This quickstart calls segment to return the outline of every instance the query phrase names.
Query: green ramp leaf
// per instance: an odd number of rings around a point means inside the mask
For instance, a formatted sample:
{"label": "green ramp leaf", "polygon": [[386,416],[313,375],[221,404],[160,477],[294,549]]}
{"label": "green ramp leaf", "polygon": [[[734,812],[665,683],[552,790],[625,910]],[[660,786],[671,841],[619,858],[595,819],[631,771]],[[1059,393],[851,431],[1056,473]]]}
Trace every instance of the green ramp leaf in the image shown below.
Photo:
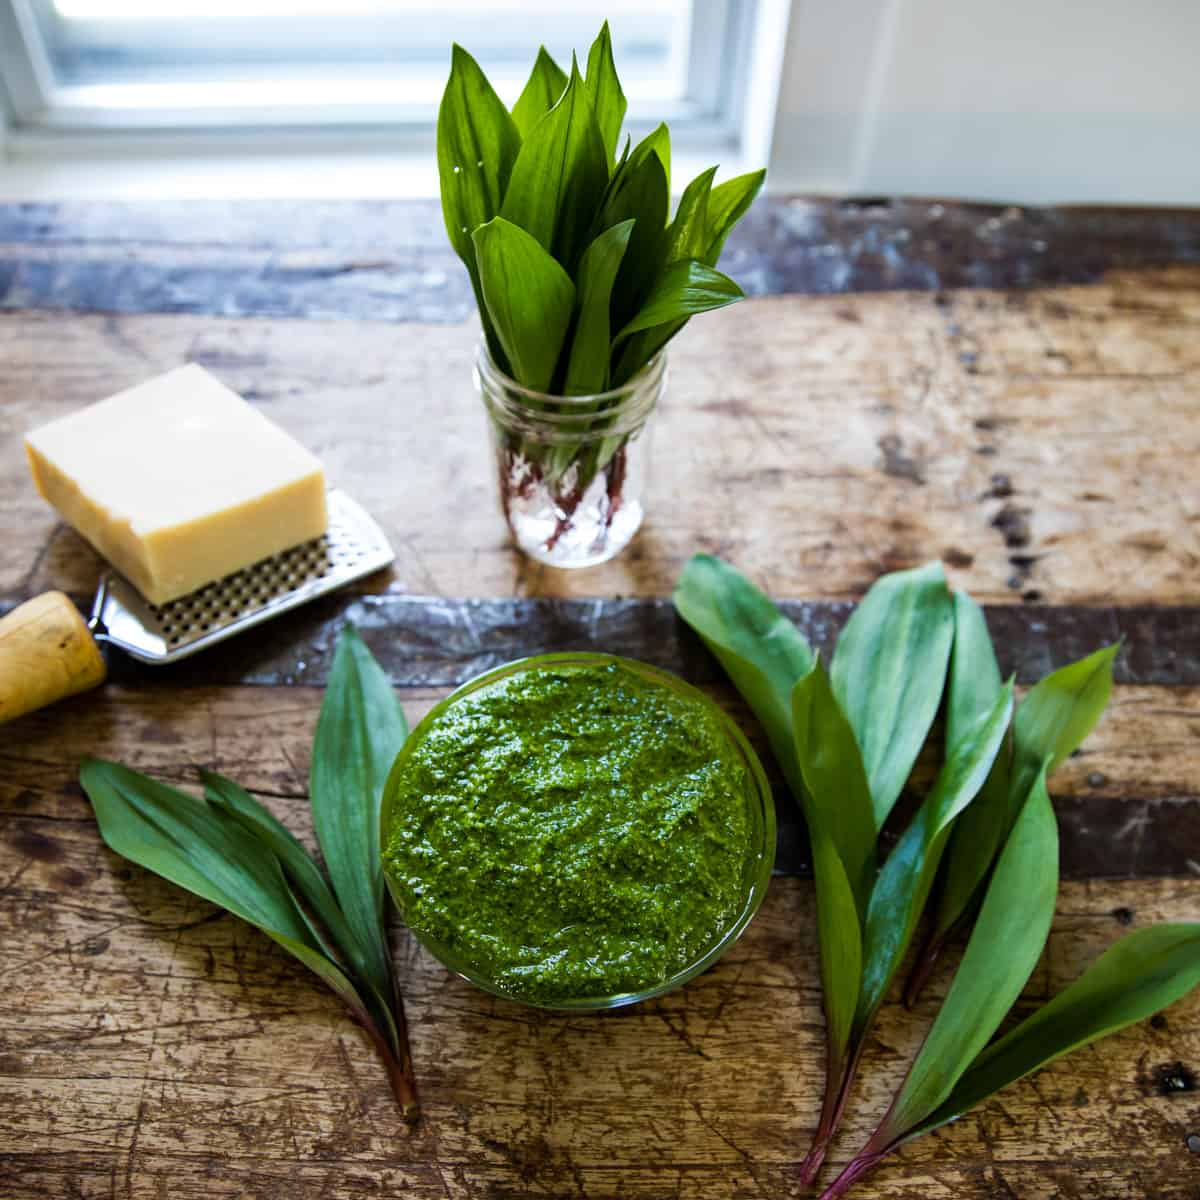
{"label": "green ramp leaf", "polygon": [[716,266],[728,236],[736,224],[745,214],[760,190],[765,178],[766,170],[759,170],[733,178],[712,189],[706,208],[706,240],[704,252],[696,255],[710,266]]}
{"label": "green ramp leaf", "polygon": [[1120,645],[1113,644],[1053,673],[1032,689],[1019,707],[1014,722],[1014,753],[1013,778],[1015,795],[1010,795],[1010,815],[1015,818],[1021,802],[1022,789],[1027,790],[1044,762],[1049,759],[1048,774],[1052,774],[1082,743],[1095,726],[1108,703],[1113,685],[1112,667]]}
{"label": "green ramp leaf", "polygon": [[644,139],[613,173],[594,219],[590,235],[593,240],[606,230],[629,219],[636,222],[614,287],[611,320],[613,327],[618,328],[632,316],[648,292],[662,255],[669,207],[669,190],[666,170],[650,139]]}
{"label": "green ramp leaf", "polygon": [[690,182],[679,202],[675,215],[667,232],[664,263],[693,259],[704,261],[708,246],[708,206],[712,184],[717,168],[713,167],[703,172]]}
{"label": "green ramp leaf", "polygon": [[484,301],[493,327],[517,381],[528,388],[544,392],[549,390],[570,320],[575,297],[575,286],[559,264],[530,233],[499,216],[477,229],[474,236]]}
{"label": "green ramp leaf", "polygon": [[796,754],[805,786],[800,796],[814,856],[822,966],[831,1063],[840,1058],[849,1040],[860,988],[862,959],[861,922],[874,866],[874,834],[869,791],[853,733],[832,692],[823,664],[817,658],[808,673],[796,683],[791,694]]}
{"label": "green ramp leaf", "polygon": [[798,802],[803,798],[804,786],[795,747],[791,696],[795,683],[812,669],[815,657],[807,640],[777,606],[733,567],[718,558],[698,553],[686,564],[673,593],[673,603],[680,617],[696,632],[716,658],[763,727],[778,765]]}
{"label": "green ramp leaf", "polygon": [[697,314],[726,306],[745,297],[738,284],[721,273],[694,259],[671,264],[656,281],[639,311],[617,334],[614,343],[619,343],[634,333],[678,321]]}
{"label": "green ramp leaf", "polygon": [[608,387],[609,355],[611,341],[609,311],[613,285],[628,245],[635,221],[627,220],[605,231],[590,244],[581,258],[577,275],[577,314],[563,391],[569,395],[585,395],[601,392]]}
{"label": "green ramp leaf", "polygon": [[299,842],[266,808],[237,783],[215,772],[200,768],[206,799],[211,806],[235,821],[265,844],[277,858],[293,888],[318,918],[323,929],[309,927],[320,945],[325,932],[332,937],[338,954],[355,972],[378,988],[385,985],[387,980],[370,979],[370,966],[360,942],[347,923],[331,890],[312,859]]}
{"label": "green ramp leaf", "polygon": [[586,84],[608,159],[613,160],[627,104],[614,64],[610,30],[606,19],[589,52],[586,71]]}
{"label": "green ramp leaf", "polygon": [[[820,738],[827,727],[839,728],[839,713],[809,643],[771,601],[736,570],[716,557],[696,555],[687,563],[674,592],[675,608],[710,649],[762,724],[776,758],[808,824],[816,885],[818,932],[827,1031],[827,1079],[834,1088],[840,1080],[858,996],[861,967],[861,931],[858,898],[829,826],[834,823],[838,836],[853,844],[854,875],[861,879],[863,851],[851,837],[851,812],[838,813],[836,822],[828,822],[826,808],[834,799],[827,791],[817,803],[806,785],[805,767],[813,787],[825,790],[836,773],[836,765],[823,756]],[[860,782],[859,822],[873,848],[873,824],[865,784]]]}
{"label": "green ramp leaf", "polygon": [[853,1043],[855,1017],[860,1001],[863,959],[862,925],[874,871],[875,833],[869,787],[853,732],[835,697],[822,664],[817,659],[808,673],[795,684],[792,694],[794,740],[804,786],[799,794],[813,855],[826,1034],[826,1085],[820,1122],[809,1154],[801,1168],[801,1181],[809,1183],[820,1166],[828,1140],[839,1119],[845,1081],[853,1072],[857,1053]]}
{"label": "green ramp leaf", "polygon": [[[911,942],[934,880],[949,830],[960,811],[977,794],[1004,739],[1013,706],[1012,685],[998,694],[994,707],[956,741],[932,789],[893,851],[889,853],[871,892],[863,930],[862,977],[840,1080],[828,1080],[815,1140],[802,1167],[803,1182],[811,1182],[821,1168],[854,1084],[866,1039]],[[865,803],[870,822],[870,798]]]}
{"label": "green ramp leaf", "polygon": [[[954,594],[954,634],[946,715],[946,744],[953,747],[961,736],[986,714],[1001,691],[1001,677],[995,653],[982,609],[963,591]],[[971,804],[972,821],[978,816],[978,811],[1001,813],[1006,809],[1011,770],[1011,736],[998,753],[978,798]],[[1023,781],[1024,795],[1028,795],[1036,770]],[[1003,833],[997,840],[997,846],[1003,838]]]}
{"label": "green ramp leaf", "polygon": [[862,966],[862,942],[858,906],[851,882],[831,838],[817,823],[809,825],[816,895],[824,1015],[826,1019],[826,1063],[827,1101],[831,1099],[844,1073],[859,995]]}
{"label": "green ramp leaf", "polygon": [[968,594],[960,591],[953,594],[954,633],[951,656],[946,715],[946,738],[948,745],[957,742],[961,736],[991,710],[1002,687],[1000,671],[982,610]]}
{"label": "green ramp leaf", "polygon": [[102,837],[112,850],[230,912],[270,934],[318,949],[291,897],[276,857],[258,838],[235,821],[225,820],[205,802],[113,762],[88,758],[81,768],[81,783],[94,807]]}
{"label": "green ramp leaf", "polygon": [[919,568],[887,574],[874,584],[849,619],[838,640],[831,666],[832,687],[854,730],[869,778],[877,829],[882,826],[906,782],[936,714],[943,693],[954,632],[953,604],[940,563],[934,562]]}
{"label": "green ramp leaf", "polygon": [[1013,689],[1010,683],[999,691],[993,707],[951,745],[937,780],[881,869],[866,916],[866,943],[862,1001],[859,1010],[858,1027],[868,1026],[880,1007],[908,949],[930,892],[954,818],[978,795],[1003,744],[1013,710]]}
{"label": "green ramp leaf", "polygon": [[527,138],[535,126],[557,102],[562,95],[568,83],[567,75],[542,45],[539,49],[533,68],[520,96],[512,108],[512,117],[521,139]]}
{"label": "green ramp leaf", "polygon": [[[348,973],[321,948],[320,938],[307,921],[287,883],[272,845],[282,843],[273,827],[274,819],[236,800],[215,805],[176,790],[118,764],[89,757],[80,770],[81,783],[92,802],[103,839],[114,852],[226,910],[259,929],[315,973],[356,1016],[381,1053],[406,1117],[413,1120],[418,1110],[406,1043],[402,1042],[388,1006],[369,991],[361,993]],[[289,847],[288,858],[297,861]]]}
{"label": "green ramp leaf", "polygon": [[1079,979],[982,1052],[959,1079],[947,1099],[913,1131],[914,1136],[929,1131],[965,1113],[1003,1088],[1074,1050],[1149,1017],[1185,996],[1200,984],[1200,923],[1160,924],[1132,932],[1110,947]]}
{"label": "green ramp leaf", "polygon": [[[1079,746],[1094,727],[1108,702],[1112,687],[1112,664],[1119,647],[1115,644],[1056,671],[1034,686],[1017,708],[1013,726],[1013,759],[1010,777],[996,784],[996,790],[964,813],[953,830],[937,907],[933,938],[924,958],[926,967],[937,955],[943,942],[973,913],[999,848],[1012,825],[1042,763],[1048,762],[1049,774]],[[924,972],[918,967],[917,984]]]}
{"label": "green ramp leaf", "polygon": [[[707,242],[707,208],[712,179],[716,170],[714,166],[698,176],[685,189],[659,252],[664,265],[692,259],[706,262]],[[687,316],[635,333],[626,343],[621,353],[619,375],[623,378],[629,378],[654,357],[687,323]],[[656,268],[652,274],[659,275],[662,268]]]}
{"label": "green ramp leaf", "polygon": [[569,271],[574,268],[608,181],[609,161],[583,79],[574,62],[569,81],[560,99],[524,140],[513,166],[499,215],[528,232]]}
{"label": "green ramp leaf", "polygon": [[[961,732],[977,719],[1000,689],[1000,673],[982,609],[964,591],[954,595],[955,634],[951,658],[950,683],[946,712],[947,744],[952,746]],[[993,848],[999,846],[1009,826],[1007,815],[1011,768],[1011,734],[993,762],[992,768],[979,794],[959,823],[968,822],[975,831],[990,830],[986,839]],[[919,956],[905,989],[905,1003],[911,1007],[937,962],[943,944],[935,928]],[[953,865],[943,857],[940,887],[945,888],[947,868]],[[950,846],[960,845],[956,824],[949,832]]]}
{"label": "green ramp leaf", "polygon": [[869,786],[854,732],[833,693],[826,671],[818,658],[808,673],[795,684],[792,693],[793,727],[796,751],[804,781],[805,813],[810,829],[815,825],[828,834],[838,854],[856,901],[856,922],[864,915],[874,873],[875,834]]}
{"label": "green ramp leaf", "polygon": [[[407,725],[394,692],[383,671],[355,631],[348,626],[340,633],[315,735],[310,770],[310,796],[314,825],[337,898],[353,933],[363,945],[370,968],[370,980],[393,980],[384,922],[384,886],[380,845],[380,810],[384,781],[407,736]],[[393,986],[384,986],[383,994],[391,998]]]}
{"label": "green ramp leaf", "polygon": [[[864,925],[862,981],[841,1080],[828,1083],[817,1132],[801,1170],[802,1181],[811,1182],[819,1171],[845,1109],[857,1073],[864,1045],[888,990],[906,954],[929,895],[950,830],[959,811],[974,800],[1004,740],[1012,709],[1012,687],[1002,688],[984,626],[982,645],[969,637],[957,642],[952,656],[947,727],[947,759],[933,787],[884,864],[871,890]],[[874,836],[869,794],[866,803],[869,838]]]}
{"label": "green ramp leaf", "polygon": [[436,139],[437,157],[443,215],[449,241],[467,268],[491,345],[491,331],[487,328],[471,234],[498,213],[521,145],[516,125],[474,58],[457,44],[452,49],[451,71],[439,108]]}
{"label": "green ramp leaf", "polygon": [[635,155],[640,151],[646,154],[653,154],[658,160],[663,170],[669,194],[670,190],[671,164],[671,146],[669,129],[665,123],[661,123],[643,139],[635,149]]}
{"label": "green ramp leaf", "polygon": [[1058,834],[1043,770],[1038,776],[997,863],[976,924],[946,998],[894,1104],[880,1128],[881,1139],[893,1145],[918,1127],[941,1106],[1002,1022],[1034,970],[1048,936],[1054,912],[1058,881]]}
{"label": "green ramp leaf", "polygon": [[872,1022],[906,953],[932,886],[954,820],[979,793],[1002,746],[1013,710],[1012,684],[999,689],[992,708],[967,730],[958,730],[934,786],[884,864],[871,895],[866,924],[863,988],[857,1025],[861,1031]]}

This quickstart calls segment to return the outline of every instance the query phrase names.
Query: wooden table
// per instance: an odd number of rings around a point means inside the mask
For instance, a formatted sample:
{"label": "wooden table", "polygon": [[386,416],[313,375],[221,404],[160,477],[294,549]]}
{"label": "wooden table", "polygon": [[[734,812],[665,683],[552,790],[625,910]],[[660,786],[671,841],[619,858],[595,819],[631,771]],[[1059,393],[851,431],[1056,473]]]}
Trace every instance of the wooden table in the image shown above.
{"label": "wooden table", "polygon": [[[187,360],[200,361],[304,440],[382,523],[398,551],[394,570],[178,668],[156,672],[117,659],[103,690],[0,729],[0,1196],[17,1197],[716,1197],[787,1196],[819,1106],[822,1034],[807,853],[790,800],[780,791],[782,873],[748,934],[717,967],[675,995],[606,1016],[550,1016],[498,1001],[451,977],[398,929],[394,937],[426,1116],[416,1131],[402,1127],[371,1051],[328,996],[260,934],[105,851],[75,775],[82,754],[102,754],[187,785],[199,764],[236,776],[305,837],[308,748],[337,625],[354,620],[392,675],[411,719],[476,671],[530,650],[600,647],[663,662],[712,690],[758,733],[702,649],[675,622],[665,597],[692,551],[716,551],[752,574],[824,646],[877,574],[941,556],[955,583],[986,603],[1003,662],[1025,681],[1122,635],[1117,688],[1104,723],[1052,782],[1063,831],[1064,882],[1050,947],[1026,994],[1030,1005],[1061,987],[1129,926],[1200,916],[1200,213],[1020,210],[919,202],[762,203],[729,247],[727,265],[756,298],[694,324],[673,348],[669,398],[660,420],[648,525],[618,561],[584,573],[555,574],[507,547],[470,380],[471,299],[430,204],[0,207],[0,610],[52,585],[86,603],[101,564],[33,493],[18,444],[20,431]],[[1164,1015],[1048,1068],[957,1124],[910,1146],[856,1194],[918,1200],[1193,1197],[1200,1193],[1200,995]],[[835,1162],[845,1161],[883,1109],[920,1024],[887,1007]]]}

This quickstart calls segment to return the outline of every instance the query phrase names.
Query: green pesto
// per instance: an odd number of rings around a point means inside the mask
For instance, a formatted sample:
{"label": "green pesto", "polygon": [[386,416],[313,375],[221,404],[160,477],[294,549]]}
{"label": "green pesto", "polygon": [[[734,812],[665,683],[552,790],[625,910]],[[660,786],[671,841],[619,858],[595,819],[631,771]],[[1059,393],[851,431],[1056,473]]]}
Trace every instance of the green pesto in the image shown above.
{"label": "green pesto", "polygon": [[700,958],[743,910],[755,853],[754,780],[716,715],[701,703],[617,664],[539,667],[510,675],[458,698],[426,725],[389,783],[389,826],[384,835],[384,866],[406,922],[516,998],[539,1004],[651,989]]}

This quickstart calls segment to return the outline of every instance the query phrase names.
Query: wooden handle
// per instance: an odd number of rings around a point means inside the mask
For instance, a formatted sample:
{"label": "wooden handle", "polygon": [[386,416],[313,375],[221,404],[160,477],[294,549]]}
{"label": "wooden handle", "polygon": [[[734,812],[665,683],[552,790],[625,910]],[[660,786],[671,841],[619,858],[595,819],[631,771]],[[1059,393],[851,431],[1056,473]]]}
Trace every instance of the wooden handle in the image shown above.
{"label": "wooden handle", "polygon": [[48,592],[24,603],[0,619],[0,724],[66,697],[97,686],[105,679],[106,666],[95,641],[74,604],[62,592]]}

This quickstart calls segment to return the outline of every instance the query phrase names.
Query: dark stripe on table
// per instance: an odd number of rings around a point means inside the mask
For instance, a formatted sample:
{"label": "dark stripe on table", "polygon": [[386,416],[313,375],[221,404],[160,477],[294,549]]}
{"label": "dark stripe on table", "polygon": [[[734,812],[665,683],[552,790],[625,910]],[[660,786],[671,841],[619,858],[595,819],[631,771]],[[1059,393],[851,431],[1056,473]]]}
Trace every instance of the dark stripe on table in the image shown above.
{"label": "dark stripe on table", "polygon": [[[399,595],[361,596],[331,596],[262,625],[186,661],[167,667],[146,666],[115,652],[109,653],[111,683],[137,687],[324,686],[339,628],[350,622],[358,629],[396,687],[404,691],[453,688],[485,670],[523,656],[554,651],[602,651],[641,659],[671,670],[696,684],[715,684],[724,679],[718,664],[665,600],[453,599]],[[1123,642],[1114,670],[1118,685],[1200,685],[1200,608],[1012,605],[984,609],[1003,670],[1026,684],[1113,641]],[[1068,879],[1181,876],[1200,873],[1200,795],[1126,797],[1098,794],[1055,798],[1062,831],[1062,870]],[[781,606],[826,658],[853,606],[849,602],[791,601]],[[800,816],[769,762],[777,797],[779,824],[777,868],[783,873],[805,875],[810,872],[807,841]]]}
{"label": "dark stripe on table", "polygon": [[[457,599],[388,594],[379,596],[332,596],[294,611],[172,667],[145,667],[117,654],[111,656],[114,679],[141,682],[163,679],[197,685],[324,685],[337,629],[348,622],[356,626],[397,687],[453,687],[492,667],[531,654],[566,651],[602,651],[640,659],[676,672],[695,683],[715,682],[722,677],[717,663],[676,615],[670,601],[654,599]],[[1014,604],[984,608],[1003,672],[1026,684],[1103,646],[1121,641],[1114,677],[1119,684],[1200,685],[1200,606],[1163,607],[1149,606],[1103,607]],[[853,605],[845,601],[784,601],[781,606],[815,647],[827,656]]]}
{"label": "dark stripe on table", "polygon": [[[475,306],[465,271],[450,249],[435,200],[390,201],[58,203],[0,205],[0,309],[124,313],[188,313],[227,317],[259,316],[457,323],[469,318]],[[775,197],[759,201],[729,239],[721,264],[751,295],[850,293],[900,289],[1013,288],[1098,281],[1108,270],[1200,262],[1200,211],[1126,208],[1030,208],[917,199]]]}
{"label": "dark stripe on table", "polygon": [[[1061,877],[1068,879],[1105,879],[1191,877],[1200,876],[1200,795],[1163,800],[1145,800],[1095,795],[1052,796],[1059,824]],[[774,780],[778,828],[776,873],[811,877],[812,869],[807,836],[800,813],[778,776]]]}

